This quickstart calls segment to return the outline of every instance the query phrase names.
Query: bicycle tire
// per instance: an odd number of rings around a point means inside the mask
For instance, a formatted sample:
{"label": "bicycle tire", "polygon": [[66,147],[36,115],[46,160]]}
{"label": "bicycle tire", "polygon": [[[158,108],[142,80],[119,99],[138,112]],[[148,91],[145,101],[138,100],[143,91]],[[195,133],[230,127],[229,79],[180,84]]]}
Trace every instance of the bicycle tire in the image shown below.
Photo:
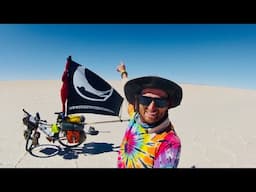
{"label": "bicycle tire", "polygon": [[26,139],[25,150],[29,152],[32,150],[33,140],[33,138],[31,136],[33,131],[32,130],[28,130],[28,134]]}
{"label": "bicycle tire", "polygon": [[66,131],[61,130],[60,129],[59,134],[58,142],[62,145],[66,147],[71,148],[76,147],[80,145],[85,141],[86,137],[86,135],[84,131],[80,131],[80,137],[84,137],[84,138],[79,140],[79,142],[69,143],[66,136]]}
{"label": "bicycle tire", "polygon": [[26,140],[26,148],[25,146],[26,151],[27,151],[31,153],[31,150],[37,146],[39,145],[38,140],[40,136],[40,133],[35,130],[28,130],[28,136]]}

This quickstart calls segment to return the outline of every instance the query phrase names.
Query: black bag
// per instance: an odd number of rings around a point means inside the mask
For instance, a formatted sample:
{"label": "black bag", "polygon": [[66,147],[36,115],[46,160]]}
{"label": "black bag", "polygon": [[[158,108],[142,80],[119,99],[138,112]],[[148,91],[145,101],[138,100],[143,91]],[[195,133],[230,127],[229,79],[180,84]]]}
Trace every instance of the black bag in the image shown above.
{"label": "black bag", "polygon": [[23,120],[23,124],[27,126],[29,130],[30,128],[32,130],[37,128],[38,127],[38,123],[36,122],[35,118],[30,115],[25,117],[21,120]]}
{"label": "black bag", "polygon": [[66,122],[62,122],[61,125],[61,129],[65,131],[74,130],[75,130],[79,131],[84,129],[84,124],[72,123]]}

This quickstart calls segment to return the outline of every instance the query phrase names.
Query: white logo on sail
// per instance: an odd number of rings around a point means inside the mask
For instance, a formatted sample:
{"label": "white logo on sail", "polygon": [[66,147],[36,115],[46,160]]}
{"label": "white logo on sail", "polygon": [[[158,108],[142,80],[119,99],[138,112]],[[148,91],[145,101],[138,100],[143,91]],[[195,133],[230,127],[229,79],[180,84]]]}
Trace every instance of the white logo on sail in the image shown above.
{"label": "white logo on sail", "polygon": [[[101,91],[96,89],[88,82],[85,72],[85,68],[81,66],[78,66],[76,70],[73,77],[73,84],[76,91],[82,98],[93,101],[102,101],[102,102],[106,100],[111,96],[113,92],[113,88],[109,88],[111,89],[105,91]],[[78,88],[84,88],[84,90],[98,97],[98,98],[89,97],[83,94]]]}

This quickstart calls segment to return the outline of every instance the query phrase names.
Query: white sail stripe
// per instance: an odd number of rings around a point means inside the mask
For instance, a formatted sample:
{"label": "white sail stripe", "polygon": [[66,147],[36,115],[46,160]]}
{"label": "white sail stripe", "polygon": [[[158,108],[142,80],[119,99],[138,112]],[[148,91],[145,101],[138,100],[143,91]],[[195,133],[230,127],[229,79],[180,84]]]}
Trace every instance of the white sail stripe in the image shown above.
{"label": "white sail stripe", "polygon": [[112,113],[114,113],[114,111],[106,108],[97,106],[83,105],[79,105],[75,106],[71,106],[67,108],[70,110],[82,109],[86,109],[101,110],[106,111]]}

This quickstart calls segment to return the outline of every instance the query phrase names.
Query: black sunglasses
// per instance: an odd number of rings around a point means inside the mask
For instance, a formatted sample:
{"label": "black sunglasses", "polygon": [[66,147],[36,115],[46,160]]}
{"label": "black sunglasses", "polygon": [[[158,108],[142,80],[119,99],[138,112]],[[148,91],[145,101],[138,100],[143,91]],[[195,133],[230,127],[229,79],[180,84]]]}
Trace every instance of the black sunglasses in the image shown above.
{"label": "black sunglasses", "polygon": [[150,104],[153,100],[154,102],[156,107],[160,108],[167,107],[169,103],[168,104],[168,99],[166,98],[154,98],[145,96],[139,95],[138,99],[139,103],[145,106],[151,105]]}

